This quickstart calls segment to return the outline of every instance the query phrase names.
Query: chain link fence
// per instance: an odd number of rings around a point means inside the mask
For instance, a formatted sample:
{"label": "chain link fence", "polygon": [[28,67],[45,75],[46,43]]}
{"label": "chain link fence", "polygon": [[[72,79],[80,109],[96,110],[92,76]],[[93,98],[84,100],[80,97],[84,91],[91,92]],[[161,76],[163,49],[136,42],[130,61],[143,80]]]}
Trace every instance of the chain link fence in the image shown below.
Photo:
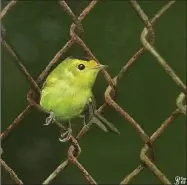
{"label": "chain link fence", "polygon": [[[102,71],[108,83],[108,86],[105,92],[105,103],[96,111],[103,112],[106,106],[110,106],[122,116],[126,120],[131,124],[143,140],[144,144],[140,152],[141,163],[131,173],[126,175],[120,184],[127,184],[145,168],[149,169],[163,184],[171,184],[171,183],[162,170],[159,169],[155,163],[153,143],[177,117],[184,115],[186,116],[186,107],[185,103],[186,95],[186,86],[176,74],[161,55],[157,51],[154,45],[155,39],[154,25],[164,13],[166,13],[169,8],[175,4],[175,1],[169,1],[155,14],[153,18],[149,18],[136,0],[131,0],[132,9],[138,14],[140,21],[142,21],[145,26],[140,36],[142,46],[129,60],[126,65],[122,67],[119,73],[113,78],[104,70]],[[180,87],[181,92],[176,100],[175,99],[177,108],[171,114],[150,137],[141,127],[116,101],[117,97],[116,90],[118,83],[126,72],[131,68],[136,61],[145,52],[150,52],[154,58],[155,57],[158,63],[173,80],[176,85]],[[88,47],[80,37],[79,34],[84,32],[81,22],[97,5],[98,1],[91,1],[89,5],[88,5],[77,18],[66,1],[60,1],[59,4],[72,19],[72,24],[70,28],[70,39],[55,55],[40,75],[36,81],[32,77],[24,66],[14,50],[4,38],[4,30],[2,27],[1,32],[2,35],[1,40],[2,44],[6,47],[10,54],[14,57],[17,64],[22,71],[31,87],[31,88],[27,95],[28,105],[15,119],[5,131],[1,133],[1,140],[6,139],[10,133],[14,131],[15,129],[25,117],[25,114],[35,108],[41,111],[38,101],[38,96],[40,93],[40,88],[51,69],[57,62],[63,54],[65,54],[75,43],[82,47],[88,56],[92,58],[99,63],[98,59],[94,55]],[[71,136],[70,142],[72,143],[67,152],[67,159],[63,162],[53,171],[49,174],[48,178],[43,181],[43,184],[50,184],[56,176],[62,171],[65,170],[65,167],[71,164],[75,165],[80,171],[89,184],[97,184],[97,183],[92,176],[79,161],[78,158],[81,154],[81,150],[79,146],[78,142],[89,130],[92,124],[88,124],[85,128],[84,126],[76,137]],[[11,179],[17,184],[23,184],[22,181],[3,159],[1,159],[1,165],[9,174]],[[1,19],[7,15],[9,10],[18,4],[16,0],[12,0],[1,12]]]}

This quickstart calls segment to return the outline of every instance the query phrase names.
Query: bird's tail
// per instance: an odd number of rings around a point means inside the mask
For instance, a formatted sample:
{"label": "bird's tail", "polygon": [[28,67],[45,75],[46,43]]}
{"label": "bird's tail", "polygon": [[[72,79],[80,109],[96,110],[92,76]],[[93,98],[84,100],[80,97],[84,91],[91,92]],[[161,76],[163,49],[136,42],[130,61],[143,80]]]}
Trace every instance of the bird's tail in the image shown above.
{"label": "bird's tail", "polygon": [[95,111],[90,121],[98,125],[102,130],[106,132],[110,131],[116,133],[116,134],[120,134],[120,133],[116,127],[110,122],[106,120],[103,116],[96,111]]}
{"label": "bird's tail", "polygon": [[105,119],[99,112],[97,112],[95,104],[95,101],[93,95],[92,96],[89,100],[88,103],[85,108],[84,113],[85,123],[91,122],[97,124],[102,130],[106,132],[109,131],[113,132],[117,134],[121,134],[120,133],[116,127],[110,122]]}

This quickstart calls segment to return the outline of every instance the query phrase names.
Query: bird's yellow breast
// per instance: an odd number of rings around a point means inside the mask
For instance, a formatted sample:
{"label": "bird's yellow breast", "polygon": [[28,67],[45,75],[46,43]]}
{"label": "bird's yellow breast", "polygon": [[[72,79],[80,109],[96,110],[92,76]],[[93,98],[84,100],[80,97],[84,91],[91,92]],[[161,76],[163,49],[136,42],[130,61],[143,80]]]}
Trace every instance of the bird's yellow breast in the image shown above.
{"label": "bird's yellow breast", "polygon": [[42,90],[42,94],[40,102],[40,105],[45,109],[50,112],[50,111],[54,112],[54,117],[55,115],[56,119],[63,120],[68,120],[72,119],[80,114],[83,110],[88,101],[92,94],[90,89],[81,89],[81,87],[76,87],[74,86],[72,87],[67,84],[62,84],[62,81],[61,84],[56,84],[55,87],[46,87]]}

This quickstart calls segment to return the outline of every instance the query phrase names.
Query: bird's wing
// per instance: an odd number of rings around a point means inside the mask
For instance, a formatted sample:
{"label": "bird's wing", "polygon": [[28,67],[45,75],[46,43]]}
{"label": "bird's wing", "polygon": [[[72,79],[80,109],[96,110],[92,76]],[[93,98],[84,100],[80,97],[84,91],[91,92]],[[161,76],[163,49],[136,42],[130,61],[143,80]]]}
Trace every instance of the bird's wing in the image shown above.
{"label": "bird's wing", "polygon": [[54,75],[49,75],[44,83],[42,87],[42,91],[45,87],[54,87],[57,81],[58,81],[58,77],[57,79]]}

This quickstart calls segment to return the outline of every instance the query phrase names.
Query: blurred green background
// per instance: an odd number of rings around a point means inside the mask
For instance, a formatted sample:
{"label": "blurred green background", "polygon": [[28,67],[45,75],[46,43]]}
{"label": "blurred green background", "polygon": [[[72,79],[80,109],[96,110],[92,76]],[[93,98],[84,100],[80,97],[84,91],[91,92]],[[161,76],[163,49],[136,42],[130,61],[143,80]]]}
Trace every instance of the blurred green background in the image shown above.
{"label": "blurred green background", "polygon": [[[36,79],[56,53],[69,39],[69,30],[72,20],[65,12],[56,1],[21,1],[7,13],[2,22],[6,30],[6,39],[18,54],[30,74]],[[176,99],[179,94],[180,90],[173,80],[169,77],[149,52],[145,52],[136,62],[120,81],[117,102],[123,108],[138,122],[148,135],[151,135],[176,108]],[[109,66],[107,70],[113,78],[140,47],[140,34],[144,26],[128,1],[111,1],[100,1],[82,22],[85,31],[82,38],[101,63]],[[43,126],[46,117],[40,112],[33,109],[20,124],[1,144],[4,151],[3,158],[24,182],[31,184],[42,183],[61,162],[66,159],[69,143],[62,143],[58,140],[60,133],[56,125]],[[140,164],[140,151],[143,145],[143,141],[134,128],[111,107],[107,107],[104,112],[105,117],[113,123],[122,132],[120,136],[104,132],[94,125],[79,143],[83,151],[78,159],[98,183],[118,183]],[[156,38],[155,47],[181,79],[185,83],[186,69],[186,1],[177,1],[155,25]],[[175,176],[186,177],[186,133],[185,116],[181,114],[164,132],[155,142],[156,160],[157,166],[169,179],[173,184]],[[1,129],[3,132],[27,105],[26,95],[30,87],[26,79],[15,63],[13,58],[2,45],[2,86],[1,90],[2,94],[2,122]],[[87,183],[77,167],[71,164],[52,181],[60,184]],[[163,1],[140,1],[140,5],[150,19],[167,2]],[[104,101],[104,94],[107,84],[101,72],[93,89],[99,107]],[[160,183],[150,170],[145,169],[130,183],[147,184],[156,184]],[[67,2],[77,16],[88,5],[89,1],[73,1]],[[69,51],[62,56],[61,60],[68,56],[84,56],[85,52],[80,46],[74,45]],[[81,120],[75,120],[73,126],[75,136],[82,127]],[[8,184],[13,183],[2,168],[2,183]],[[2,1],[2,8],[7,5],[9,1]]]}

